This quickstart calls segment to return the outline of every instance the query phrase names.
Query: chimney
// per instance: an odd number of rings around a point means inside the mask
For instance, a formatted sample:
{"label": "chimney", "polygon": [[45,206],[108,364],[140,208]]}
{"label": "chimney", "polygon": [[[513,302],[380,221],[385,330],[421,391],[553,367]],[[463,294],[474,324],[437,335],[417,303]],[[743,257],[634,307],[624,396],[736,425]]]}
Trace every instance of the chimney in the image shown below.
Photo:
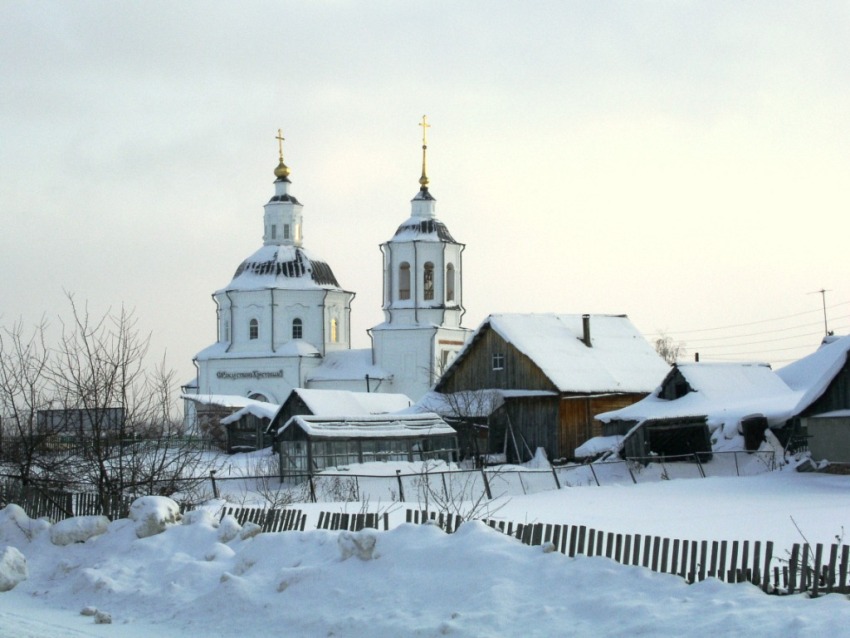
{"label": "chimney", "polygon": [[590,326],[590,316],[591,315],[587,314],[582,315],[583,333],[582,342],[588,347],[592,347],[591,339]]}

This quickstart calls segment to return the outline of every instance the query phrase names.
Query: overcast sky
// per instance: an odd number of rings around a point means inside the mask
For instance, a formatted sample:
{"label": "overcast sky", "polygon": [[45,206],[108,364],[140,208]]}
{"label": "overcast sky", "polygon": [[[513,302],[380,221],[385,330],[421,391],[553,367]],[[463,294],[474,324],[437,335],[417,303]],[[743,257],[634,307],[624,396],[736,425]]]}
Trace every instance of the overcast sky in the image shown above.
{"label": "overcast sky", "polygon": [[826,292],[829,329],[850,333],[850,189],[850,6],[847,2],[631,1],[445,1],[41,2],[0,2],[0,322],[68,314],[64,290],[100,309],[134,307],[143,328],[183,381],[193,377],[192,355],[215,340],[215,307],[209,295],[229,282],[238,264],[262,244],[262,208],[273,192],[277,128],[283,128],[293,193],[304,205],[305,246],[330,264],[343,287],[356,293],[352,311],[354,347],[368,346],[367,328],[381,321],[381,244],[410,215],[409,201],[418,190],[421,114],[429,116],[429,175],[439,217],[463,244],[465,325],[473,328],[492,312],[625,313],[650,339],[662,330],[705,359],[758,359],[779,365],[814,350],[823,334],[822,287]]}

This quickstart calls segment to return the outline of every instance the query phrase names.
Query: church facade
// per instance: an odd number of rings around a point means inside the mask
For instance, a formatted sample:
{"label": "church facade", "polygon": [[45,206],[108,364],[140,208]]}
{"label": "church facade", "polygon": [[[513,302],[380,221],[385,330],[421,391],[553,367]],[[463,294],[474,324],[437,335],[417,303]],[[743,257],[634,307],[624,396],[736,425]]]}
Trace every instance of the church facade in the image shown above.
{"label": "church facade", "polygon": [[462,327],[462,246],[436,216],[436,201],[430,193],[426,167],[427,141],[424,132],[428,125],[423,116],[422,174],[419,191],[411,202],[411,216],[400,225],[391,239],[382,244],[383,268],[383,296],[384,321],[369,330],[373,347],[360,350],[351,349],[350,313],[354,293],[341,288],[329,264],[303,246],[303,206],[291,191],[290,169],[284,164],[281,134],[273,195],[263,210],[263,245],[240,264],[229,284],[214,293],[217,333],[215,342],[196,354],[197,380],[184,388],[184,396],[193,402],[220,405],[237,405],[246,398],[281,404],[293,388],[307,388],[402,393],[416,401],[429,390],[448,363],[463,346],[471,331]]}

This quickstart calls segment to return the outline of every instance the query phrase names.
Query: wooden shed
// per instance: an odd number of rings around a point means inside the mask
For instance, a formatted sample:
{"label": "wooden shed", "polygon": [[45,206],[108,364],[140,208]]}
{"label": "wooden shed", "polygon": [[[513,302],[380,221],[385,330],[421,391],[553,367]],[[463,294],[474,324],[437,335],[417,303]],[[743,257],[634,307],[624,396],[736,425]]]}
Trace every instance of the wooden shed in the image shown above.
{"label": "wooden shed", "polygon": [[494,410],[490,420],[490,453],[505,453],[507,461],[519,462],[529,460],[538,446],[544,448],[550,460],[572,459],[577,446],[601,432],[601,426],[594,418],[595,414],[627,406],[647,396],[665,376],[669,367],[624,315],[497,314],[489,316],[436,384],[435,391],[446,394],[499,390],[504,401]]}
{"label": "wooden shed", "polygon": [[[638,403],[619,410],[597,415],[604,424],[603,435],[626,435],[621,444],[621,454],[627,456],[644,456],[648,454],[663,454],[669,447],[663,440],[643,431],[662,424],[669,435],[667,441],[676,436],[690,445],[696,445],[695,433],[703,422],[710,432],[714,450],[744,449],[753,450],[759,447],[768,428],[784,447],[792,451],[810,445],[826,458],[830,452],[842,457],[850,447],[850,428],[844,429],[840,425],[850,409],[850,337],[828,337],[817,351],[776,371],[764,363],[690,363],[676,364],[656,391]],[[808,427],[814,427],[820,439],[817,443]],[[827,414],[836,416],[821,421],[815,417]],[[652,441],[657,441],[661,447],[655,449]]]}

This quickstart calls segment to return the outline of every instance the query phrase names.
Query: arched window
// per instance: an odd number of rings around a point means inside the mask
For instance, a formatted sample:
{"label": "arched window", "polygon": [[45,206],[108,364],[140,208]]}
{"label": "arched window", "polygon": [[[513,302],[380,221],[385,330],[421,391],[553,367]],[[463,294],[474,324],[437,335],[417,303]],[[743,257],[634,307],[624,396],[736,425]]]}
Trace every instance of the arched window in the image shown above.
{"label": "arched window", "polygon": [[454,301],[455,297],[455,269],[453,264],[449,263],[446,268],[446,279],[445,283],[446,289],[446,301]]}
{"label": "arched window", "polygon": [[411,281],[410,274],[410,264],[404,261],[399,268],[399,300],[409,300],[411,291],[410,288]]}
{"label": "arched window", "polygon": [[249,339],[254,340],[258,339],[259,335],[259,323],[257,319],[251,319],[249,323]]}
{"label": "arched window", "polygon": [[301,318],[295,318],[292,322],[292,339],[303,339],[303,326]]}
{"label": "arched window", "polygon": [[434,300],[434,264],[431,262],[426,262],[424,266],[423,277],[423,296],[424,300]]}
{"label": "arched window", "polygon": [[331,319],[330,328],[331,337],[330,341],[334,343],[338,342],[338,323],[335,318]]}

